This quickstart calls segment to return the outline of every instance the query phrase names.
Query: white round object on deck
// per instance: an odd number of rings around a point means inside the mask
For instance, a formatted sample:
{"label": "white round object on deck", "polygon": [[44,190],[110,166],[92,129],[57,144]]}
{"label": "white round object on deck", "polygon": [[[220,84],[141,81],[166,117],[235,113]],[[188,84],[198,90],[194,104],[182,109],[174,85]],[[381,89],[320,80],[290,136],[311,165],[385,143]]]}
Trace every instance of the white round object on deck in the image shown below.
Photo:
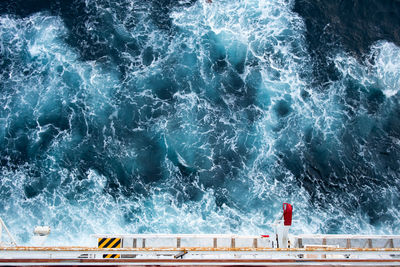
{"label": "white round object on deck", "polygon": [[41,236],[45,236],[49,235],[51,230],[49,226],[36,226],[34,230],[34,234],[37,235]]}

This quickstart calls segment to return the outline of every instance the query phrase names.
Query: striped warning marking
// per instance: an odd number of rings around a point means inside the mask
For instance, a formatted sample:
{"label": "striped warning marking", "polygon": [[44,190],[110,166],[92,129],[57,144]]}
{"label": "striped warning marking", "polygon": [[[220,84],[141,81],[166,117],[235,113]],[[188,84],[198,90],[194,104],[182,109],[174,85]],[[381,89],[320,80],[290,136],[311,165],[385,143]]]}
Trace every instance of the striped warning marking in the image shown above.
{"label": "striped warning marking", "polygon": [[103,254],[103,258],[120,258],[120,254]]}
{"label": "striped warning marking", "polygon": [[[99,238],[98,241],[98,248],[121,248],[121,238]],[[120,258],[120,254],[103,254],[103,258]]]}

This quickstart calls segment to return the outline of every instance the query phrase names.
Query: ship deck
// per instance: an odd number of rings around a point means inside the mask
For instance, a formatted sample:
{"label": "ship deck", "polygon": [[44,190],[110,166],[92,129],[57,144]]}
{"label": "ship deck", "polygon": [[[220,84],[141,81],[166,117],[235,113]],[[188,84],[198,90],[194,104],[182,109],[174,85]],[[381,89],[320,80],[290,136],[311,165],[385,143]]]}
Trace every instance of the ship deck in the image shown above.
{"label": "ship deck", "polygon": [[0,265],[38,265],[105,265],[138,266],[161,265],[257,265],[280,266],[302,265],[311,266],[341,265],[352,266],[400,266],[400,236],[388,236],[334,235],[289,235],[290,248],[280,248],[276,246],[275,236],[267,237],[261,236],[219,235],[153,235],[94,235],[92,240],[96,241],[97,246],[84,247],[80,246],[57,247],[53,246],[14,246],[0,247]]}

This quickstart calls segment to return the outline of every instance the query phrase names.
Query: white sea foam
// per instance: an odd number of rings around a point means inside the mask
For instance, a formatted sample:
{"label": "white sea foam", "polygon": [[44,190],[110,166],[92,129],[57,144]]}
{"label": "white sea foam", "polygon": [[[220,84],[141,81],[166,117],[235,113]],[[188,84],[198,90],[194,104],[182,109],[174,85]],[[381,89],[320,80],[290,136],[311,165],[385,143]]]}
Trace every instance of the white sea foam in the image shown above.
{"label": "white sea foam", "polygon": [[373,69],[378,80],[383,89],[383,93],[384,93],[386,97],[391,97],[397,94],[399,90],[400,86],[400,48],[392,43],[382,41],[375,44],[371,49],[374,56],[374,65]]}
{"label": "white sea foam", "polygon": [[[175,33],[171,36],[153,25],[144,4],[128,5],[126,14],[135,13],[138,17],[120,16],[110,8],[106,9],[99,5],[89,7],[111,13],[116,34],[128,42],[138,38],[142,54],[123,52],[121,56],[128,70],[123,74],[110,62],[81,60],[76,50],[65,43],[66,28],[60,18],[37,13],[25,19],[0,17],[0,51],[15,62],[6,85],[16,91],[1,96],[3,106],[0,126],[8,127],[13,113],[30,118],[37,126],[30,129],[31,141],[39,143],[42,135],[51,129],[51,125],[42,123],[42,116],[67,112],[69,127],[78,119],[82,119],[82,129],[60,128],[40,161],[12,168],[2,168],[0,183],[3,200],[3,207],[0,212],[20,242],[28,244],[33,226],[46,223],[53,228],[49,244],[90,244],[87,235],[97,233],[222,233],[267,234],[272,231],[271,224],[281,209],[281,202],[293,202],[295,209],[294,231],[314,233],[326,230],[329,223],[342,222],[337,232],[358,233],[373,233],[390,231],[371,225],[368,216],[360,210],[349,215],[339,195],[330,194],[331,199],[324,208],[313,203],[313,198],[325,199],[324,193],[316,183],[314,192],[307,190],[302,181],[285,163],[282,154],[292,155],[297,168],[306,168],[309,128],[311,140],[318,139],[321,159],[328,153],[344,153],[346,148],[339,139],[353,122],[344,110],[349,109],[357,113],[356,120],[365,136],[373,129],[375,121],[364,106],[357,110],[344,100],[348,81],[355,82],[361,93],[378,87],[389,100],[396,97],[400,83],[398,46],[382,41],[372,47],[373,64],[361,63],[344,52],[332,56],[340,76],[339,80],[330,82],[325,91],[312,86],[312,63],[306,48],[304,23],[291,9],[293,3],[289,1],[226,1],[212,2],[198,1],[191,7],[173,10],[171,16]],[[89,129],[91,124],[99,126],[103,135],[100,156],[108,156],[125,166],[132,184],[137,183],[147,192],[130,195],[120,189],[110,194],[107,182],[112,181],[123,187],[112,172],[109,177],[90,167],[83,174],[79,167],[65,168],[71,160],[66,154],[76,148],[77,154],[89,142],[98,137]],[[153,139],[144,139],[161,143],[165,148],[160,159],[163,173],[157,181],[147,183],[134,180],[141,163],[140,156],[150,144],[141,147],[129,142],[129,138],[140,138],[143,132],[153,134]],[[240,102],[241,93],[229,88],[229,74],[244,61],[243,70],[237,72],[236,80],[250,84],[255,88],[254,103]],[[38,177],[30,174],[38,163],[50,170],[50,177]],[[353,148],[368,161],[373,155],[359,142]],[[27,198],[27,184],[43,188],[35,195]],[[147,47],[152,49],[152,60],[146,65],[142,55]],[[155,81],[169,81],[170,88],[159,87]],[[386,192],[383,187],[375,189],[391,198],[396,192]],[[126,130],[131,136],[119,137],[118,129]],[[26,77],[23,70],[26,66],[35,70]],[[126,112],[127,116],[124,127],[117,128]],[[221,61],[225,62],[219,70],[211,69]],[[397,218],[400,214],[392,207],[388,210]],[[131,19],[139,20],[134,27],[128,27]],[[126,104],[115,96],[119,94],[128,99]],[[251,120],[246,116],[253,111],[258,114]],[[176,91],[166,96],[161,93],[170,89]],[[348,199],[357,201],[357,196],[349,194]],[[0,131],[0,136],[3,140],[7,133]],[[225,166],[232,167],[229,171],[221,170]],[[222,58],[213,59],[219,52]],[[190,174],[182,176],[182,169]],[[343,188],[351,185],[339,184]],[[150,155],[146,161],[157,155]]]}

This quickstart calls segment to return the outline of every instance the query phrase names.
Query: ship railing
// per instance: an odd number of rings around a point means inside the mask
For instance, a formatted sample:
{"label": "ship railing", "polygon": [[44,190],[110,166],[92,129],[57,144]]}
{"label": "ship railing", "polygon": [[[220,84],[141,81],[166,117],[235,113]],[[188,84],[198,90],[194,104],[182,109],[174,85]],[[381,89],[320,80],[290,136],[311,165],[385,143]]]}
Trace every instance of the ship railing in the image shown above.
{"label": "ship railing", "polygon": [[8,247],[0,249],[0,259],[16,259],[20,258],[41,259],[140,259],[239,259],[336,259],[395,259],[400,261],[400,248],[355,248],[349,249],[330,247],[286,248],[288,249],[280,248],[260,248],[256,249],[252,248],[227,248],[223,249],[207,248],[115,248],[107,249],[76,247]]}
{"label": "ship railing", "polygon": [[300,234],[292,237],[292,241],[293,246],[299,248],[303,248],[309,246],[317,246],[322,247],[337,246],[341,248],[390,248],[400,248],[400,235],[355,235],[315,234]]}
{"label": "ship railing", "polygon": [[98,240],[98,247],[112,247],[118,244],[123,248],[159,248],[168,247],[172,248],[193,247],[210,247],[215,249],[220,248],[240,248],[245,247],[260,248],[264,247],[273,249],[275,241],[272,235],[246,235],[224,234],[128,234],[124,235],[104,234],[91,235]]}

